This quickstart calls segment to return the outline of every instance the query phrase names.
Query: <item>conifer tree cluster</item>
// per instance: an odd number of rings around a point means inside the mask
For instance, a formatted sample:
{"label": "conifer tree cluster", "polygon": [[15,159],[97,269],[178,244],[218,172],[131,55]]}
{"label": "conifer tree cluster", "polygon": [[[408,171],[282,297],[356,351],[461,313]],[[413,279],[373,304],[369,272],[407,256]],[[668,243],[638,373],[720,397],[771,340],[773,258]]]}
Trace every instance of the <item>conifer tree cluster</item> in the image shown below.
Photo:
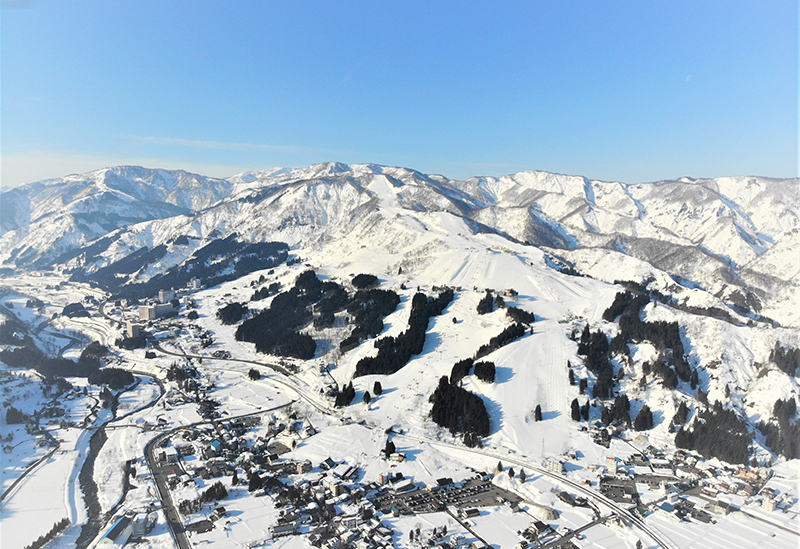
{"label": "conifer tree cluster", "polygon": [[201,504],[203,503],[215,500],[220,500],[226,498],[228,494],[227,490],[223,484],[219,481],[217,481],[200,495],[199,499]]}
{"label": "conifer tree cluster", "polygon": [[106,347],[96,342],[89,345],[81,354],[77,362],[69,359],[56,357],[52,358],[47,356],[32,342],[27,342],[23,345],[15,347],[10,346],[0,350],[0,361],[13,368],[34,369],[45,377],[45,382],[51,382],[60,377],[87,377],[102,366],[100,359],[107,351]]}
{"label": "conifer tree cluster", "polygon": [[340,351],[344,353],[359,345],[361,341],[380,334],[384,328],[383,318],[394,312],[400,302],[399,296],[393,291],[373,288],[368,290],[359,290],[352,298],[346,309],[352,320],[354,327],[350,335],[340,343]]}
{"label": "conifer tree cluster", "polygon": [[761,422],[756,426],[766,438],[765,443],[772,451],[789,459],[800,458],[800,422],[792,422],[797,410],[795,399],[790,397],[786,400],[777,400],[773,408],[773,412],[776,422]]}
{"label": "conifer tree cluster", "polygon": [[350,404],[354,398],[356,393],[351,381],[350,383],[344,386],[341,392],[336,395],[335,403],[335,407],[341,407],[346,406]]}
{"label": "conifer tree cluster", "polygon": [[491,338],[489,343],[482,345],[475,354],[475,359],[477,359],[487,355],[505,345],[521,337],[525,334],[526,330],[524,325],[516,322],[506,327],[500,334]]}
{"label": "conifer tree cluster", "polygon": [[695,450],[707,458],[714,457],[730,463],[747,464],[749,460],[749,448],[752,438],[745,423],[731,410],[723,408],[720,402],[716,401],[713,407],[699,413],[691,431],[684,427],[678,430],[675,437],[675,443],[678,448],[691,449]]}
{"label": "conifer tree cluster", "polygon": [[361,289],[366,289],[377,285],[379,281],[375,275],[362,273],[357,275],[353,278],[351,282],[354,288]]}
{"label": "conifer tree cluster", "polygon": [[24,413],[13,406],[8,406],[6,413],[6,421],[7,425],[20,424],[24,423],[26,417]]}
{"label": "conifer tree cluster", "polygon": [[571,403],[571,420],[579,422],[581,419],[580,405],[576,397]]}
{"label": "conifer tree cluster", "polygon": [[462,433],[482,437],[488,436],[490,432],[490,420],[482,399],[478,396],[458,386],[450,384],[447,376],[442,376],[437,388],[431,396],[429,401],[433,403],[431,414],[431,419],[439,425],[447,428],[453,433]]}
{"label": "conifer tree cluster", "polygon": [[430,298],[421,293],[415,294],[412,300],[411,310],[407,329],[396,337],[388,336],[376,341],[375,345],[379,351],[376,357],[363,357],[356,365],[355,377],[372,374],[391,374],[396,372],[406,365],[413,355],[421,353],[424,346],[428,324],[431,317],[440,315],[453,299],[454,293],[452,289],[446,288],[441,290],[437,298]]}
{"label": "conifer tree cluster", "polygon": [[589,371],[595,374],[597,378],[593,391],[593,397],[604,399],[610,397],[613,391],[614,382],[613,375],[613,367],[608,355],[609,349],[609,344],[605,335],[599,330],[591,334],[588,324],[584,328],[578,347],[578,353],[585,356],[584,364]]}
{"label": "conifer tree cluster", "polygon": [[617,293],[613,303],[604,313],[603,318],[607,320],[619,317],[620,337],[620,342],[615,345],[615,350],[619,351],[628,343],[644,341],[648,341],[660,351],[671,350],[668,354],[672,361],[674,368],[678,378],[683,381],[689,381],[692,373],[691,369],[684,356],[685,351],[680,335],[680,328],[677,322],[658,321],[654,322],[644,322],[640,317],[642,309],[651,301],[647,295],[635,295],[629,292]]}
{"label": "conifer tree cluster", "polygon": [[604,424],[609,425],[615,421],[621,421],[630,426],[631,422],[630,413],[630,403],[627,395],[622,394],[616,397],[611,407],[604,407],[601,413],[601,420]]}
{"label": "conifer tree cluster", "polygon": [[347,309],[354,318],[355,327],[350,337],[339,347],[346,351],[356,346],[365,338],[378,333],[383,329],[382,318],[394,311],[400,299],[395,293],[376,289],[358,291],[351,299],[346,290],[334,281],[320,281],[313,270],[307,270],[299,275],[291,289],[276,295],[268,307],[255,316],[244,321],[236,331],[236,340],[254,342],[257,352],[307,359],[313,358],[317,347],[312,336],[298,332],[313,321],[314,328],[321,329],[333,326],[336,313]]}
{"label": "conifer tree cluster", "polygon": [[782,371],[792,376],[797,376],[798,370],[800,367],[800,349],[791,348],[787,347],[783,347],[780,343],[776,342],[776,343],[770,354],[769,360],[777,366]]}
{"label": "conifer tree cluster", "polygon": [[681,401],[671,422],[675,425],[682,425],[686,423],[688,416],[689,409],[685,401]]}
{"label": "conifer tree cluster", "polygon": [[467,358],[455,363],[451,371],[450,380],[451,385],[457,385],[463,378],[469,374],[474,362],[472,358]]}
{"label": "conifer tree cluster", "polygon": [[483,298],[479,302],[477,306],[477,313],[480,315],[490,313],[494,310],[494,300],[491,291],[487,290]]}
{"label": "conifer tree cluster", "polygon": [[249,301],[257,301],[265,299],[270,296],[276,294],[280,291],[281,285],[279,282],[273,282],[268,286],[264,286],[255,291],[251,297]]}
{"label": "conifer tree cluster", "polygon": [[238,322],[250,311],[244,303],[236,302],[232,302],[217,310],[216,316],[223,325],[232,325]]}
{"label": "conifer tree cluster", "polygon": [[93,385],[107,385],[110,389],[118,390],[131,385],[135,382],[134,376],[129,371],[116,368],[105,368],[91,373],[88,377],[88,382]]}
{"label": "conifer tree cluster", "polygon": [[489,361],[482,361],[474,364],[474,373],[477,378],[482,381],[488,383],[494,383],[495,378],[496,368],[494,363]]}
{"label": "conifer tree cluster", "polygon": [[515,307],[506,307],[506,315],[514,321],[520,323],[529,325],[535,322],[535,317],[534,313],[526,311],[522,309]]}

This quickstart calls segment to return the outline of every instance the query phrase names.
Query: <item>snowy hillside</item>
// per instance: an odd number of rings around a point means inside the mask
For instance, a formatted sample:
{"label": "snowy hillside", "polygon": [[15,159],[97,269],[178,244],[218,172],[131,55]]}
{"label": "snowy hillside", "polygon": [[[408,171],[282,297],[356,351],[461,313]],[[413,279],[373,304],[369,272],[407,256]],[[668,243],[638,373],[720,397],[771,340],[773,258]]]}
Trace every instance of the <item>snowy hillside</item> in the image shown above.
{"label": "snowy hillside", "polygon": [[120,166],[31,184],[9,190],[0,195],[0,219],[2,230],[0,238],[0,257],[19,266],[35,264],[39,266],[47,265],[62,254],[94,240],[116,229],[139,221],[170,217],[184,213],[199,210],[219,201],[230,193],[232,184],[227,181],[179,171],[149,169],[132,166]]}
{"label": "snowy hillside", "polygon": [[[42,266],[56,260],[92,271],[143,247],[153,248],[185,235],[205,242],[236,233],[245,241],[279,240],[310,252],[327,241],[354,241],[374,249],[411,239],[432,212],[445,212],[464,219],[468,232],[495,232],[520,242],[547,247],[569,264],[576,250],[601,249],[621,253],[645,263],[637,271],[661,271],[688,288],[701,287],[732,307],[794,326],[800,324],[800,284],[796,257],[800,244],[800,216],[795,205],[800,201],[800,181],[751,177],[668,181],[634,185],[533,171],[498,178],[486,177],[456,181],[404,168],[326,163],[299,169],[284,168],[238,174],[225,181],[178,172],[127,167],[110,169],[34,184],[4,193],[2,198],[4,231],[0,245],[0,256],[7,267]],[[85,264],[78,250],[109,233],[111,240]],[[599,274],[606,281],[620,280],[615,274]],[[178,265],[185,257],[172,254],[170,261]]]}

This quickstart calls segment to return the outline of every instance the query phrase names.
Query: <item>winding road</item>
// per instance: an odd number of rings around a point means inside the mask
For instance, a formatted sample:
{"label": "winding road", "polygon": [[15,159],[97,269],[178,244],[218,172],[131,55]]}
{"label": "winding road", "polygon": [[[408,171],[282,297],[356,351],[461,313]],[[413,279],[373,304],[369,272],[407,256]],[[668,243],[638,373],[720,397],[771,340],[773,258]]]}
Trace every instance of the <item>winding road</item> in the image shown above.
{"label": "winding road", "polygon": [[[500,454],[486,450],[465,447],[419,436],[395,435],[407,439],[413,444],[417,444],[421,440],[433,446],[438,446],[449,450],[471,453],[499,459],[527,468],[567,486],[584,495],[592,501],[607,508],[644,533],[664,549],[679,549],[677,545],[670,540],[661,532],[647,524],[628,510],[598,492],[571,480],[564,476],[545,469],[534,463],[506,454]],[[145,332],[145,336],[153,348],[164,354],[184,358],[251,364],[268,368],[279,374],[268,379],[293,391],[300,397],[322,413],[337,417],[341,420],[346,418],[338,411],[320,403],[314,395],[308,392],[289,376],[289,372],[277,364],[248,360],[202,356],[169,351],[163,348],[153,336]],[[182,545],[183,541],[179,541],[179,536],[183,533],[183,539],[188,543],[177,513],[169,495],[169,491],[165,484],[159,487],[159,492],[162,496],[162,504],[173,512],[173,523],[169,526],[181,549],[190,549],[191,545]],[[155,478],[155,473],[151,442],[148,446],[147,459]],[[102,315],[121,325],[121,322],[106,315],[104,311],[105,302],[99,308]],[[367,428],[385,431],[380,427],[366,423]],[[242,373],[240,369],[222,369]],[[560,392],[554,387],[547,387],[550,391]],[[286,380],[280,379],[280,375],[287,376]],[[259,411],[251,415],[265,412]],[[209,422],[200,422],[195,425]]]}

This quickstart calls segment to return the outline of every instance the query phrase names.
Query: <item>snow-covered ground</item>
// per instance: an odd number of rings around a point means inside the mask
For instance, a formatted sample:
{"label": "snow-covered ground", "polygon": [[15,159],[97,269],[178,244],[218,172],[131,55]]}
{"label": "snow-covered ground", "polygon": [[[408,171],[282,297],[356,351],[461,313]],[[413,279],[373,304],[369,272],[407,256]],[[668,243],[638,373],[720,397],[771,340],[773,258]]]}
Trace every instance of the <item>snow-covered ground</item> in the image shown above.
{"label": "snow-covered ground", "polygon": [[[420,213],[411,219],[399,205],[389,182],[376,180],[371,189],[381,196],[392,226],[381,246],[363,246],[366,225],[358,227],[349,239],[296,252],[306,258],[321,278],[347,283],[354,273],[376,273],[383,287],[395,289],[402,300],[398,309],[386,318],[382,338],[405,331],[415,291],[431,292],[434,285],[456,286],[455,298],[443,314],[430,320],[424,350],[397,373],[353,378],[358,359],[376,352],[370,340],[342,356],[337,352],[337,328],[324,333],[313,361],[292,360],[299,372],[287,378],[253,362],[276,363],[278,358],[257,355],[252,344],[235,341],[236,326],[222,326],[215,314],[227,302],[248,302],[260,275],[288,289],[306,266],[278,266],[272,274],[261,271],[216,287],[193,292],[199,319],[188,322],[183,309],[175,338],[168,327],[157,329],[161,346],[169,352],[203,355],[203,362],[164,355],[145,359],[145,350],[113,350],[114,365],[156,376],[165,383],[165,396],[151,377],[140,374],[137,388],[121,394],[117,420],[108,424],[106,440],[93,469],[101,511],[108,512],[123,500],[124,462],[135,459],[136,476],[116,513],[136,512],[157,520],[155,529],[145,537],[144,547],[171,547],[153,480],[143,461],[144,446],[161,432],[203,422],[196,405],[182,397],[176,383],[164,380],[172,363],[197,367],[209,396],[220,402],[221,419],[263,411],[295,400],[293,407],[318,433],[301,441],[283,458],[318,464],[328,457],[360,467],[360,482],[375,482],[382,473],[397,472],[429,487],[445,476],[460,482],[480,471],[493,472],[498,462],[527,472],[525,484],[499,473],[495,482],[524,496],[523,513],[513,513],[504,506],[485,508],[472,520],[475,532],[496,547],[513,547],[532,518],[534,504],[559,509],[558,519],[548,521],[553,527],[576,529],[592,520],[590,510],[567,507],[555,494],[564,489],[581,496],[574,484],[586,481],[597,491],[598,466],[611,456],[623,460],[651,444],[669,451],[675,448],[668,426],[680,400],[691,398],[687,383],[670,392],[654,380],[639,391],[643,362],[654,359],[655,349],[645,342],[632,348],[632,365],[616,365],[625,371],[619,386],[632,398],[631,417],[647,402],[654,414],[655,428],[624,440],[614,439],[608,449],[598,445],[570,417],[570,401],[589,399],[568,381],[568,361],[577,376],[592,379],[570,336],[586,325],[614,336],[616,325],[602,321],[602,314],[622,288],[588,277],[567,276],[551,268],[543,251],[487,233],[473,234],[462,218],[443,212]],[[800,345],[797,331],[764,325],[741,326],[652,304],[646,310],[647,320],[679,321],[692,365],[701,367],[701,386],[711,399],[726,399],[753,420],[769,416],[774,400],[800,395],[797,381],[767,365],[774,343]],[[23,547],[66,516],[73,524],[55,545],[66,548],[88,517],[76,481],[91,430],[47,428],[62,443],[55,455],[34,470],[2,503],[3,540]],[[515,291],[505,297],[506,304],[534,312],[537,320],[523,337],[484,357],[497,365],[494,384],[467,375],[462,386],[482,398],[491,417],[491,431],[482,450],[467,450],[454,435],[430,422],[430,394],[457,361],[470,357],[510,322],[502,308],[481,316],[475,310],[486,289]],[[797,536],[733,514],[713,524],[679,523],[654,513],[645,520],[675,547],[715,547],[719,538],[736,547],[788,546]],[[221,546],[264,542],[279,513],[270,497],[253,497],[224,477],[231,493],[224,503],[229,516],[215,530],[189,538],[196,547],[210,541]],[[4,299],[25,323],[38,325],[63,306],[92,295],[101,303],[104,297],[93,290],[68,284],[55,289],[61,280],[52,273],[44,279],[23,274],[3,281],[15,290]],[[39,334],[43,349],[58,350],[65,341],[47,333],[61,330],[112,346],[122,330],[92,309],[90,318],[55,318]],[[614,526],[610,521],[590,527],[575,544],[580,547],[634,548],[638,539],[651,548],[657,543],[642,529]],[[446,524],[469,541],[473,536],[444,513],[415,517],[380,517],[396,531],[394,544],[408,547],[410,532],[419,522],[425,530]],[[19,449],[4,455],[3,486],[7,486],[43,451],[2,419],[2,436],[12,432]],[[352,404],[334,413],[319,392],[331,375],[341,386],[352,380],[357,394]],[[603,267],[611,280],[642,279],[641,262],[624,262]],[[567,462],[567,476],[560,480],[540,471],[545,459],[553,455]],[[41,391],[33,380],[15,401],[32,409],[41,405]],[[785,465],[785,480],[773,480],[779,490],[797,494],[798,470]],[[407,460],[389,463],[379,456],[389,436]],[[71,417],[86,414],[92,398],[82,397],[64,403]],[[207,485],[200,483],[176,489],[173,500],[194,498]],[[48,304],[42,314],[25,307],[25,295],[37,295]],[[276,547],[306,547],[306,541],[295,537],[267,543]],[[365,406],[361,396],[379,380],[384,391]],[[210,332],[216,343],[203,349],[195,331]],[[691,303],[714,303],[706,292],[692,290]],[[118,320],[135,317],[135,308],[111,313]],[[763,446],[758,449],[758,460],[775,459]],[[228,351],[231,360],[214,360],[213,352]],[[102,410],[93,422],[96,426],[111,419]],[[535,406],[542,405],[543,421],[534,421]],[[247,373],[255,367],[263,378],[251,381]],[[269,299],[248,304],[255,309],[269,306]],[[328,375],[320,372],[319,363],[331,365]],[[605,515],[613,508],[596,502]]]}

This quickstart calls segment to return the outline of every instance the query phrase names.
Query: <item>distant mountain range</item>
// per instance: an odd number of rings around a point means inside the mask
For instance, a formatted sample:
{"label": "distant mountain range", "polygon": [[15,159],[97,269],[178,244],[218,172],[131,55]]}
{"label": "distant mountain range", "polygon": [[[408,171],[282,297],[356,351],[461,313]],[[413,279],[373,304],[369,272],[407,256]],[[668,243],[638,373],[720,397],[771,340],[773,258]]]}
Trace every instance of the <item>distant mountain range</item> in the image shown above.
{"label": "distant mountain range", "polygon": [[126,274],[121,284],[144,281],[188,261],[197,250],[215,240],[234,236],[241,243],[284,242],[298,255],[347,262],[349,256],[365,248],[387,253],[387,266],[407,270],[424,264],[433,242],[419,238],[434,215],[452,220],[453,230],[468,233],[496,233],[511,241],[543,248],[555,268],[612,282],[635,272],[639,283],[655,283],[659,292],[700,290],[737,315],[800,327],[800,179],[773,179],[761,177],[690,178],[633,185],[529,170],[504,177],[475,177],[460,181],[403,168],[364,164],[325,163],[303,168],[246,172],[224,180],[180,171],[122,166],[28,184],[0,193],[0,264],[11,271],[51,268],[80,272],[87,277],[134,254],[164,247]]}

